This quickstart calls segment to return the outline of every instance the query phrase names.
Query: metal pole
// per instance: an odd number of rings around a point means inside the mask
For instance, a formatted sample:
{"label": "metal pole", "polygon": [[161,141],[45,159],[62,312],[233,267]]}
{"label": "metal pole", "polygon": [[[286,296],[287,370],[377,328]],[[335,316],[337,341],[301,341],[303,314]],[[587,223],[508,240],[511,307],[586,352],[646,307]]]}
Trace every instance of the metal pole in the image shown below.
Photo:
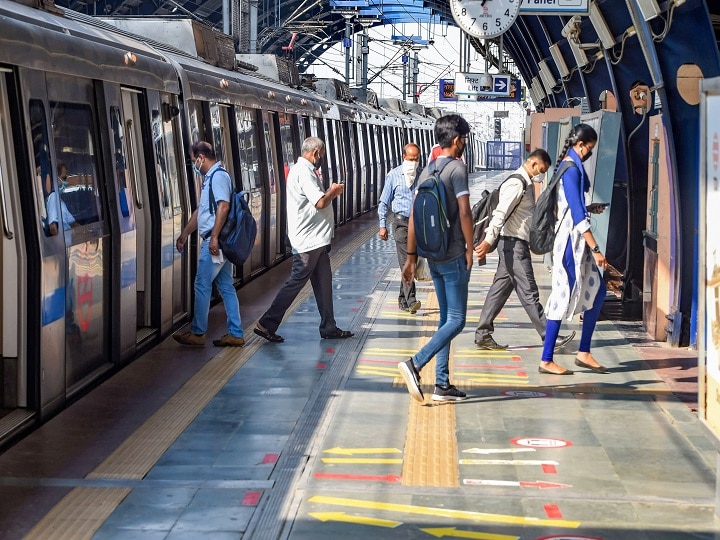
{"label": "metal pole", "polygon": [[347,17],[345,19],[346,24],[345,31],[345,38],[344,42],[345,50],[345,82],[349,85],[350,77],[351,48],[351,43],[352,29],[350,19],[351,18]]}
{"label": "metal pole", "polygon": [[231,19],[230,8],[230,4],[229,0],[223,0],[222,6],[223,28],[223,33],[229,36],[231,32],[230,27]]}
{"label": "metal pole", "polygon": [[369,42],[367,27],[364,26],[363,30],[361,46],[362,62],[362,78],[361,83],[365,99],[367,99],[368,73]]}
{"label": "metal pole", "polygon": [[258,16],[258,0],[250,0],[249,27],[249,53],[257,53],[257,38]]}
{"label": "metal pole", "polygon": [[413,82],[413,102],[417,104],[419,100],[418,85],[419,63],[418,52],[415,52],[414,57],[412,78]]}

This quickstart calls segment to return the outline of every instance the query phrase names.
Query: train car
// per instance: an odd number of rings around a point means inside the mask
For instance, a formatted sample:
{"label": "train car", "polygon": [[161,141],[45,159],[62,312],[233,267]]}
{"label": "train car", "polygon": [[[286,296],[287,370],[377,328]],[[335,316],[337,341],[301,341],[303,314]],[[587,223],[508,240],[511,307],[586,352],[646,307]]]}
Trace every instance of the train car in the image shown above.
{"label": "train car", "polygon": [[[248,189],[259,233],[251,257],[235,274],[238,287],[285,259],[291,249],[286,240],[285,181],[306,136],[317,135],[328,142],[328,157],[321,170],[325,182],[345,182],[347,191],[335,204],[338,225],[375,207],[386,173],[401,161],[402,146],[410,137],[427,142],[435,119],[423,117],[411,120],[372,104],[363,104],[282,83],[254,71],[257,67],[236,58],[228,38],[190,21],[173,21],[173,29],[154,27],[153,39],[138,37],[137,21],[103,21],[42,2],[43,9],[10,0],[0,0],[0,203],[4,226],[2,258],[2,367],[0,444],[57,413],[73,400],[187,322],[192,310],[192,285],[199,246],[196,237],[182,256],[174,244],[196,205],[201,181],[192,171],[187,148],[200,139],[211,141],[239,189]],[[187,51],[175,45],[179,41],[203,43],[205,50]]]}

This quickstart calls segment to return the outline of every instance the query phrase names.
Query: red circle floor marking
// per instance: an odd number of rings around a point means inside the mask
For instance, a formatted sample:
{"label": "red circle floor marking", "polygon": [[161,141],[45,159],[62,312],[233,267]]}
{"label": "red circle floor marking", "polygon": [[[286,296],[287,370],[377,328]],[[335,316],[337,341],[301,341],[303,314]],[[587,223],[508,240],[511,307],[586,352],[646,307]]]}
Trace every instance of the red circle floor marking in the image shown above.
{"label": "red circle floor marking", "polygon": [[561,535],[563,536],[546,536],[537,538],[536,540],[603,540],[597,537],[577,536],[573,535],[574,536]]}
{"label": "red circle floor marking", "polygon": [[572,446],[571,442],[566,440],[551,438],[529,437],[519,437],[511,440],[510,443],[517,446],[537,448],[559,448]]}

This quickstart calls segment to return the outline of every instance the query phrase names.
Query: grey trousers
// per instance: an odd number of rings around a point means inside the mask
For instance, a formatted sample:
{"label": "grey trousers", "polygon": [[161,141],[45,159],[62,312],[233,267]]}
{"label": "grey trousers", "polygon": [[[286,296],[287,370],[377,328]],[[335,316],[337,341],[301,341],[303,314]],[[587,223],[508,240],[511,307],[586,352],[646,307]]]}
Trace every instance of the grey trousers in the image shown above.
{"label": "grey trousers", "polygon": [[526,241],[509,237],[501,237],[498,244],[499,264],[479,318],[479,323],[475,333],[475,340],[479,341],[485,336],[493,333],[494,329],[493,321],[501,311],[513,290],[515,290],[520,301],[539,335],[544,338],[546,326],[546,319],[543,307],[540,303],[538,287],[534,275],[529,247]]}
{"label": "grey trousers", "polygon": [[331,246],[324,246],[308,252],[293,254],[293,263],[290,277],[284,284],[277,294],[271,305],[259,320],[260,325],[271,332],[275,332],[281,323],[286,312],[308,280],[310,279],[321,319],[319,330],[322,336],[333,333],[337,328],[334,313],[332,293],[332,272],[328,253]]}
{"label": "grey trousers", "polygon": [[[393,224],[393,235],[396,246],[396,250],[399,264],[401,269],[403,269],[407,256],[408,218],[396,215]],[[398,298],[399,304],[410,305],[416,301],[416,289],[414,281],[408,286],[401,277],[400,284],[400,290]]]}

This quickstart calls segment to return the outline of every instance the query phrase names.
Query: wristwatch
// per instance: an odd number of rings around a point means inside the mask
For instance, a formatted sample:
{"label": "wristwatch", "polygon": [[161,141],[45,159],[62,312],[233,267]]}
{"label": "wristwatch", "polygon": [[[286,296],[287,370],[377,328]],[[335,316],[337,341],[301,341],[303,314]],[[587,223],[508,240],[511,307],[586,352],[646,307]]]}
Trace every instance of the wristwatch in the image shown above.
{"label": "wristwatch", "polygon": [[596,244],[591,250],[594,253],[600,253],[601,251],[599,247],[600,246]]}

